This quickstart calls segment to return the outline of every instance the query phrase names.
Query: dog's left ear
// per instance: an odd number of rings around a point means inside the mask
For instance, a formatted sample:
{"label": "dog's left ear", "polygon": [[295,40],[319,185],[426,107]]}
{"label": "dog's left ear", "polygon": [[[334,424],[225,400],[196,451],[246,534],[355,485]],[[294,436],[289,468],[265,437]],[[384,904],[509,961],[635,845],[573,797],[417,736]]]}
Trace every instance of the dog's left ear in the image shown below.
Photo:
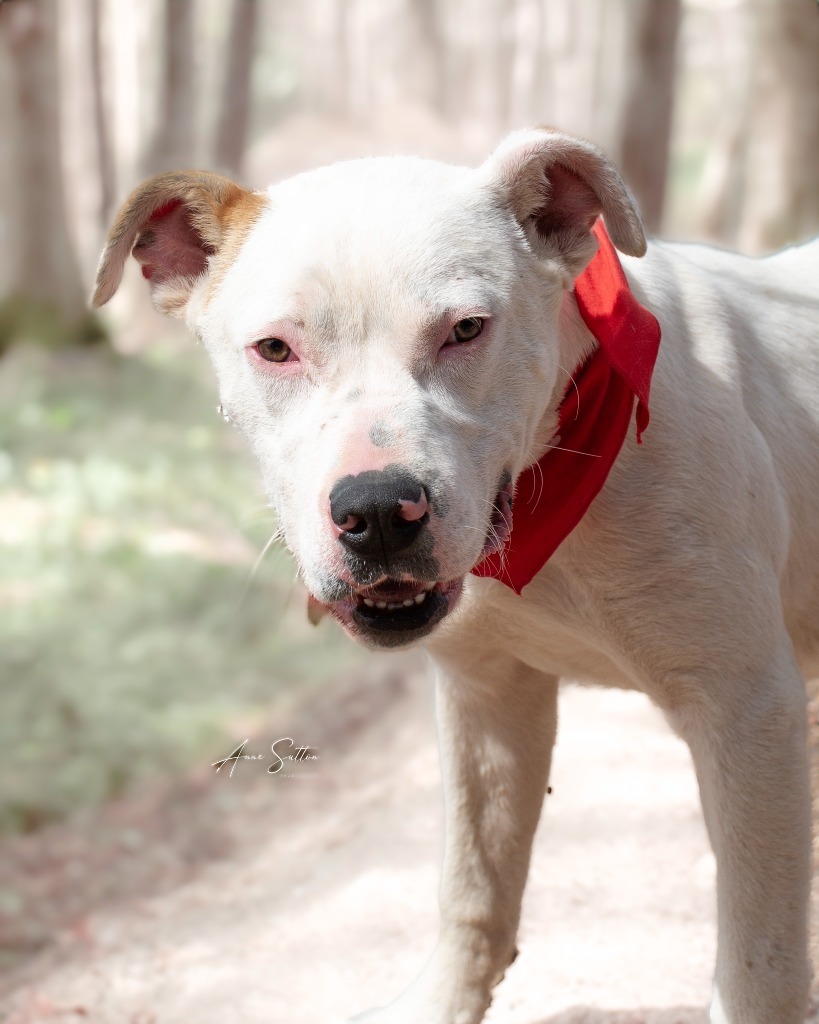
{"label": "dog's left ear", "polygon": [[616,247],[626,255],[643,256],[646,250],[646,240],[635,203],[620,175],[602,151],[589,142],[547,129],[516,132],[507,137],[478,170],[488,186],[500,192],[524,230],[538,255],[560,261],[572,280],[581,273],[596,251],[597,243],[591,231],[598,216],[603,215],[608,233]]}

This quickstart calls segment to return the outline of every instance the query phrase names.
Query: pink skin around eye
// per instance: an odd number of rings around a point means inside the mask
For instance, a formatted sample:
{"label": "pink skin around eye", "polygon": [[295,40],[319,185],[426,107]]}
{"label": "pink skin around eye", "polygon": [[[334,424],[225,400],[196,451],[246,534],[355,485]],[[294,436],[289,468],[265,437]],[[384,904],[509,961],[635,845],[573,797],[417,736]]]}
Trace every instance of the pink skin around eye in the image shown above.
{"label": "pink skin around eye", "polygon": [[[273,325],[263,330],[257,339],[246,346],[247,356],[254,365],[266,372],[279,374],[298,372],[300,361],[295,340],[292,331],[283,325]],[[285,343],[291,350],[286,359],[280,362],[265,359],[258,350],[259,343],[263,341],[277,339]]]}

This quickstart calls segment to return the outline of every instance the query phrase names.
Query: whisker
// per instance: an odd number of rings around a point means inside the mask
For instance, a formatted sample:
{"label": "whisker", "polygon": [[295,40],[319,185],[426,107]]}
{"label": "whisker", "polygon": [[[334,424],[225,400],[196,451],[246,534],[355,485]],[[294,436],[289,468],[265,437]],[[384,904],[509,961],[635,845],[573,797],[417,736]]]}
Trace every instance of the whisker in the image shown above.
{"label": "whisker", "polygon": [[239,520],[240,526],[245,527],[249,525],[271,519],[275,520],[275,513],[269,505],[255,507],[247,511]]}
{"label": "whisker", "polygon": [[[508,568],[508,554],[505,545],[501,545],[496,553],[499,565],[499,574],[500,578],[505,576],[511,583],[511,579]],[[496,541],[500,541],[494,528],[492,531]]]}
{"label": "whisker", "polygon": [[248,575],[240,603],[244,603],[247,598],[258,571],[266,555],[273,545],[283,540],[284,534],[280,525],[273,532],[257,557]]}
{"label": "whisker", "polygon": [[301,568],[297,567],[296,571],[292,579],[283,602],[282,611],[284,614],[290,607],[293,596],[297,589],[297,585],[300,581],[303,587],[305,585],[302,577]]}
{"label": "whisker", "polygon": [[593,453],[589,453],[570,448],[557,445],[548,445],[545,447],[552,449],[564,451],[585,456],[599,458],[603,456]]}
{"label": "whisker", "polygon": [[539,475],[539,489],[536,498],[535,495],[535,486],[533,483],[532,493],[529,502],[530,507],[535,506],[540,502],[545,485],[544,472],[538,460],[533,465]]}
{"label": "whisker", "polygon": [[580,394],[578,386],[572,373],[560,364],[558,364],[559,368],[563,370],[568,375],[571,382],[574,387],[577,397],[577,407],[574,419],[578,419],[580,410]]}

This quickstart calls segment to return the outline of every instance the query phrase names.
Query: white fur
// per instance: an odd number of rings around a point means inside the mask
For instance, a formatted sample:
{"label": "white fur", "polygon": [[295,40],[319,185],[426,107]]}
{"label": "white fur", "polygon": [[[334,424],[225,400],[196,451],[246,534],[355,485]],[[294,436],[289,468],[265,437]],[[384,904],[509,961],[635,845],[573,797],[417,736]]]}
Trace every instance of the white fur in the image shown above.
{"label": "white fur", "polygon": [[[478,1024],[511,960],[532,841],[548,779],[560,676],[643,690],[691,747],[719,875],[719,943],[711,1024],[802,1024],[807,994],[807,912],[810,871],[810,813],[802,668],[816,667],[819,650],[819,348],[817,336],[819,241],[759,261],[699,246],[650,243],[647,257],[622,259],[633,291],[662,321],[663,340],[652,387],[650,425],[639,448],[632,430],[600,496],[521,598],[498,582],[467,575],[481,555],[498,478],[507,467],[515,478],[545,450],[569,375],[593,346],[567,285],[595,248],[575,220],[592,190],[620,249],[639,255],[644,243],[633,205],[610,164],[594,148],[555,133],[532,132],[516,134],[478,171],[405,158],[351,162],[300,176],[269,190],[267,206],[221,281],[194,282],[184,314],[214,359],[224,407],[248,438],[308,588],[320,603],[332,604],[332,583],[346,572],[327,510],[329,489],[342,474],[401,461],[447,496],[448,513],[432,522],[442,581],[466,577],[463,599],[425,641],[438,669],[438,700],[447,820],[439,943],[420,979],[390,1007],[357,1018],[370,1024]],[[492,316],[492,329],[468,359],[451,361],[438,351],[445,312]],[[248,360],[246,346],[285,324],[304,357],[298,372],[282,374]],[[562,210],[548,173],[557,164],[580,191]],[[369,443],[368,430],[378,420],[393,438],[386,453]],[[531,216],[540,209],[551,229],[540,235]]]}

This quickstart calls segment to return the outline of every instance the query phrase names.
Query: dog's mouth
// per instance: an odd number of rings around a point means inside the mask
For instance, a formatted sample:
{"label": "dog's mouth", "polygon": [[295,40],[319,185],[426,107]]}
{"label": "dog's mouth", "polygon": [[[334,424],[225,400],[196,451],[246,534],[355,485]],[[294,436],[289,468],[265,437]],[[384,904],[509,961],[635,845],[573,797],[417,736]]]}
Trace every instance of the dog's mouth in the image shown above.
{"label": "dog's mouth", "polygon": [[[428,635],[455,607],[461,595],[465,576],[445,581],[385,578],[376,583],[352,588],[349,596],[324,605],[313,597],[314,608],[329,612],[352,637],[374,647],[395,647],[408,645]],[[478,564],[486,558],[503,551],[511,536],[512,522],[513,489],[509,475],[505,473],[492,505],[492,514]]]}
{"label": "dog's mouth", "polygon": [[463,578],[449,581],[434,581],[396,580],[388,578],[376,584],[354,590],[349,599],[337,601],[327,606],[328,611],[355,637],[378,647],[393,647],[407,645],[425,636],[455,607],[463,587]]}

